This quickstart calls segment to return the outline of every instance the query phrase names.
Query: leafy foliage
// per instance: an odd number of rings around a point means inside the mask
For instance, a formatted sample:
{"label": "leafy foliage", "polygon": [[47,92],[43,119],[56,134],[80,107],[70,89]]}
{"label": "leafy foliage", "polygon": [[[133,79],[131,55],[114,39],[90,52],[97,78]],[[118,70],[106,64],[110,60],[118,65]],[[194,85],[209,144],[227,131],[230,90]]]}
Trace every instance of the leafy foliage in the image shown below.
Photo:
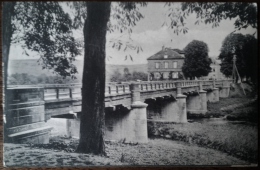
{"label": "leafy foliage", "polygon": [[[115,3],[111,3],[111,8],[110,19],[108,23],[107,24],[107,31],[110,33],[118,32],[118,33],[122,34],[116,38],[113,38],[107,41],[109,47],[118,50],[118,51],[123,50],[124,52],[128,50],[135,51],[138,53],[144,50],[142,48],[140,45],[133,41],[131,37],[132,29],[137,23],[139,21],[144,17],[139,11],[139,7],[143,7],[147,5],[147,3],[145,2],[113,2]],[[85,19],[87,18],[86,15],[87,7],[86,2],[68,2],[67,4],[73,12],[72,19],[73,20],[72,24],[75,29],[83,28]],[[130,59],[133,61],[133,57],[129,54],[125,55],[125,60]],[[85,45],[84,44],[84,40],[82,38],[80,41],[81,46]],[[106,56],[108,60],[113,57],[109,56]]]}
{"label": "leafy foliage", "polygon": [[165,5],[166,6],[168,7],[168,13],[166,14],[170,20],[169,22],[165,21],[162,26],[167,26],[168,28],[174,30],[172,31],[178,35],[180,32],[185,33],[184,34],[188,32],[188,28],[184,25],[187,24],[184,22],[186,18],[189,14],[187,11],[181,9],[181,7],[182,5],[174,3],[168,2],[166,2]]}
{"label": "leafy foliage", "polygon": [[219,56],[222,62],[221,67],[221,72],[227,76],[231,76],[232,75],[233,65],[233,57],[235,54],[236,58],[236,65],[239,73],[241,77],[246,77],[251,78],[253,82],[256,82],[257,78],[257,64],[256,66],[257,60],[257,41],[255,37],[251,35],[247,35],[237,34],[231,33],[226,37],[222,43],[221,52]]}
{"label": "leafy foliage", "polygon": [[138,80],[147,81],[147,73],[135,71],[133,71],[132,75],[129,71],[128,68],[124,68],[124,73],[122,74],[118,69],[116,70],[115,71],[112,75],[110,79],[111,82],[121,82],[134,81]]}
{"label": "leafy foliage", "polygon": [[219,26],[219,23],[224,19],[236,19],[235,24],[234,22],[235,29],[239,30],[242,28],[248,28],[246,27],[250,26],[253,28],[257,28],[257,7],[254,3],[238,2],[196,2],[198,3],[190,2],[185,2],[187,3],[182,3],[182,11],[184,11],[188,13],[193,13],[194,11],[197,15],[198,20],[194,23],[196,24],[200,24],[198,23],[203,22],[206,24],[212,24],[212,28]]}
{"label": "leafy foliage", "polygon": [[76,67],[72,63],[77,55],[80,55],[80,44],[74,38],[72,34],[72,27],[73,27],[71,19],[68,14],[64,12],[58,2],[17,2],[15,6],[15,13],[13,17],[12,24],[13,34],[12,43],[21,43],[26,55],[28,55],[25,49],[28,49],[39,53],[40,55],[39,63],[42,64],[42,69],[53,69],[55,73],[56,73],[64,77],[69,76],[73,76],[77,71]]}
{"label": "leafy foliage", "polygon": [[75,83],[81,83],[76,79],[72,79],[68,77],[65,78],[60,76],[48,76],[44,74],[42,74],[38,76],[31,75],[26,73],[19,73],[21,74],[15,73],[17,74],[12,74],[8,79],[8,85],[29,85],[46,84],[58,84]]}
{"label": "leafy foliage", "polygon": [[184,64],[183,65],[182,70],[186,78],[187,77],[193,78],[196,77],[207,76],[210,71],[211,71],[211,66],[210,68],[211,61],[208,56],[208,48],[207,44],[201,41],[195,40],[194,40],[191,42],[184,48],[185,56]]}
{"label": "leafy foliage", "polygon": [[171,29],[178,35],[178,33],[188,33],[188,28],[184,25],[186,25],[185,21],[186,17],[195,12],[197,19],[194,24],[206,23],[204,24],[212,24],[212,28],[218,27],[222,20],[231,19],[236,19],[234,23],[235,31],[242,29],[240,28],[246,29],[249,25],[253,28],[257,28],[257,8],[256,4],[252,3],[240,2],[184,2],[180,4],[169,2],[164,3],[168,7],[168,11],[167,15],[170,21],[170,22],[165,21],[162,26],[166,26]]}

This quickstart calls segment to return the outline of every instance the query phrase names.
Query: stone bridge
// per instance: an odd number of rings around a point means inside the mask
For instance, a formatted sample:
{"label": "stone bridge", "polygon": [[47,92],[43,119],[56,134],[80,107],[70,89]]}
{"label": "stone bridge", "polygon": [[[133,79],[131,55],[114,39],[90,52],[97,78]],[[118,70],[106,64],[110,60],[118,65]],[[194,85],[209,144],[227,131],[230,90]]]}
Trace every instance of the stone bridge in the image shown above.
{"label": "stone bridge", "polygon": [[[124,140],[127,142],[136,142],[143,143],[147,142],[148,137],[147,132],[147,118],[162,121],[181,123],[187,122],[187,111],[191,114],[205,114],[207,111],[207,102],[218,102],[220,98],[224,98],[229,96],[229,91],[231,80],[222,80],[200,81],[191,80],[189,81],[164,81],[136,82],[120,84],[114,84],[106,85],[105,96],[105,140]],[[52,128],[45,125],[46,121],[53,117],[71,118],[76,117],[80,118],[81,110],[81,84],[70,84],[68,85],[62,85],[12,86],[8,87],[7,96],[5,132],[5,141],[17,143],[48,143],[50,132]]]}

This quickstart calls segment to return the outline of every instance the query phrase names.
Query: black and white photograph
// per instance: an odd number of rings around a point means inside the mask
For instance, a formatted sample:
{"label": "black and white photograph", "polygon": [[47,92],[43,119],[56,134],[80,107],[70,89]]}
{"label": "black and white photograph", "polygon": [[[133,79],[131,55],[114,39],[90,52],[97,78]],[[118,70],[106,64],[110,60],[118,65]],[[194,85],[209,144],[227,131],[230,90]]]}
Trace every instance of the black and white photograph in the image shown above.
{"label": "black and white photograph", "polygon": [[251,2],[173,2],[79,1],[7,1],[2,3],[2,58],[3,144],[3,167],[122,167],[195,166],[258,167],[258,32],[258,4]]}

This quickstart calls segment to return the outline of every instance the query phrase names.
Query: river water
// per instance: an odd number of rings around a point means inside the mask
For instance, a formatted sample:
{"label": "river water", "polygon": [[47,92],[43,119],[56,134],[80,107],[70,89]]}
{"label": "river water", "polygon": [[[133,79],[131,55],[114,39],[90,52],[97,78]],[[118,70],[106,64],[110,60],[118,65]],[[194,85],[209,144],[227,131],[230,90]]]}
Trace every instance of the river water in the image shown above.
{"label": "river water", "polygon": [[[53,127],[53,130],[51,132],[51,136],[66,136],[70,135],[68,133],[70,133],[73,136],[71,137],[78,138],[79,136],[79,131],[80,121],[75,119],[55,118],[51,118],[51,119],[47,121],[47,126],[49,126]],[[251,126],[253,127],[258,125],[255,123],[248,122],[244,121],[231,121],[227,120],[223,117],[219,117],[221,118],[202,118],[188,119],[188,122],[191,123],[197,123],[213,125],[218,125],[233,126],[235,125],[240,126]],[[70,122],[71,130],[68,132],[68,128],[67,127],[68,123],[68,119]]]}
{"label": "river water", "polygon": [[250,126],[254,126],[258,125],[255,123],[244,121],[230,121],[224,118],[225,117],[221,117],[219,118],[203,118],[189,119],[188,122],[193,123],[195,122],[203,124],[215,124],[222,125],[220,124],[226,125],[230,125],[228,124],[232,125],[236,124],[237,125],[245,125]]}

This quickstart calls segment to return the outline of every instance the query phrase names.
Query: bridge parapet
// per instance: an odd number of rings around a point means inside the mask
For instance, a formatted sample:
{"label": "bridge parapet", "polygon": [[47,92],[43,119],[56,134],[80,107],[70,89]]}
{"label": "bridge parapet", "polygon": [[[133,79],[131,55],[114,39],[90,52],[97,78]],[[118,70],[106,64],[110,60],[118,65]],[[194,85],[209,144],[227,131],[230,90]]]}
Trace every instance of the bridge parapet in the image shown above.
{"label": "bridge parapet", "polygon": [[[120,84],[114,84],[110,83],[105,86],[105,96],[108,97],[115,96],[119,96],[125,94],[131,94],[131,90],[130,85],[135,84],[138,88],[140,92],[149,91],[157,91],[171,89],[176,89],[177,87],[181,88],[196,87],[200,87],[201,89],[207,87],[218,88],[229,87],[229,86],[232,81],[233,80],[185,80],[181,81],[150,81],[136,82],[132,82]],[[81,99],[81,84],[48,84],[44,85],[17,85],[11,86],[7,89],[19,89],[24,88],[28,89],[37,88],[43,88],[44,90],[44,101],[62,100]]]}
{"label": "bridge parapet", "polygon": [[45,115],[45,105],[43,93],[44,88],[38,87],[17,87],[15,88],[8,88],[6,93],[7,97],[6,105],[5,105],[7,112],[5,113],[6,117],[6,121],[4,125],[4,129],[5,139],[3,139],[7,142],[20,143],[34,143],[41,140],[41,143],[49,143],[49,134],[52,127],[44,127]]}
{"label": "bridge parapet", "polygon": [[112,84],[110,85],[106,85],[105,88],[105,96],[115,95],[120,94],[130,93],[130,85],[128,84]]}

